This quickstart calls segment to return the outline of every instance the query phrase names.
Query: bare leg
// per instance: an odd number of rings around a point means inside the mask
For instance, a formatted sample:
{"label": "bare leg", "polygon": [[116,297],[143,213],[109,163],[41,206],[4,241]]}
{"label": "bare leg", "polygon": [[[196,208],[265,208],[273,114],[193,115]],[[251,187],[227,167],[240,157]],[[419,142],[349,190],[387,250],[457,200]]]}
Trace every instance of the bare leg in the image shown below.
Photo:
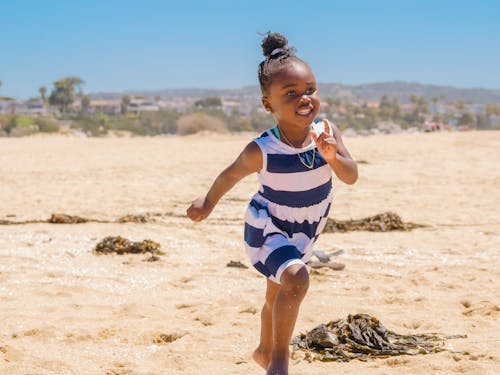
{"label": "bare leg", "polygon": [[307,269],[304,265],[292,265],[285,270],[281,277],[281,287],[278,292],[274,301],[272,325],[273,331],[273,346],[270,365],[267,370],[267,375],[288,375],[289,351],[289,347],[299,310],[300,305],[308,289],[309,283],[309,277]]}
{"label": "bare leg", "polygon": [[265,302],[261,312],[261,329],[260,344],[254,352],[253,355],[253,359],[262,367],[267,370],[267,368],[271,359],[273,340],[272,316],[274,303],[276,296],[280,288],[280,285],[268,279],[267,282],[267,286]]}

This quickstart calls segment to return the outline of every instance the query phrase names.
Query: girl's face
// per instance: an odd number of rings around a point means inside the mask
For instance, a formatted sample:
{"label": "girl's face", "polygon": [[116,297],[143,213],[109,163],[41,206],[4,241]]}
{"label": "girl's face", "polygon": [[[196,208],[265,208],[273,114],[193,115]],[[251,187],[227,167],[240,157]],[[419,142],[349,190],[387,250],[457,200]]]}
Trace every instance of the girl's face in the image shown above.
{"label": "girl's face", "polygon": [[275,73],[266,94],[262,99],[263,104],[266,109],[272,112],[281,126],[296,126],[305,127],[310,125],[319,112],[320,100],[315,77],[309,66],[299,61],[293,61],[282,68],[279,72]]}

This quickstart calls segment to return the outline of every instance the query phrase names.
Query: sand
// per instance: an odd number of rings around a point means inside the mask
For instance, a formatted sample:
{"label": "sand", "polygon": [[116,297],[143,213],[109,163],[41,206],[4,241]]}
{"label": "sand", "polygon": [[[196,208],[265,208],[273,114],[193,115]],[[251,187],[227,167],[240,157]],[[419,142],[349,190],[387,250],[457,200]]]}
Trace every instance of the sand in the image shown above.
{"label": "sand", "polygon": [[[0,221],[44,220],[57,212],[104,220],[112,223],[0,225],[0,374],[260,374],[264,372],[249,357],[259,338],[259,316],[266,282],[255,270],[225,267],[231,259],[249,265],[242,244],[242,217],[248,200],[257,188],[256,176],[250,176],[230,191],[207,220],[196,225],[184,217],[185,208],[198,196],[204,194],[217,173],[236,156],[252,135],[202,135],[183,137],[89,139],[61,137],[0,138]],[[296,326],[296,333],[311,329],[315,325],[355,313],[366,313],[378,317],[386,327],[400,333],[421,333],[466,334],[467,338],[447,340],[447,351],[438,354],[335,363],[307,362],[298,355],[291,360],[290,374],[500,374],[500,167],[500,131],[373,136],[345,139],[346,144],[359,163],[360,178],[354,186],[344,185],[335,179],[336,195],[330,216],[339,219],[356,219],[391,210],[407,221],[429,225],[410,232],[356,232],[323,234],[316,247],[328,251],[343,249],[344,253],[333,260],[347,264],[343,271],[321,270],[314,274]],[[107,235],[120,235],[136,242],[148,238],[160,243],[165,254],[158,262],[145,262],[146,255],[93,255],[92,248]],[[156,223],[113,223],[119,216],[151,212],[164,214]]]}

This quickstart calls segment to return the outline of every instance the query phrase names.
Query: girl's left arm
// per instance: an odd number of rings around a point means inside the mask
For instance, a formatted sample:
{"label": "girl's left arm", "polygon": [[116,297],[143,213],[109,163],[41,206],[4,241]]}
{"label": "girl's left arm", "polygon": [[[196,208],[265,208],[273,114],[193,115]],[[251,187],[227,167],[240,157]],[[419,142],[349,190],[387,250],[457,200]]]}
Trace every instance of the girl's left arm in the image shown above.
{"label": "girl's left arm", "polygon": [[[328,120],[324,119],[324,130],[319,136],[313,131],[311,131],[311,135],[316,143],[318,150],[322,156],[328,163],[340,180],[347,184],[353,184],[357,181],[358,175],[357,165],[351,156],[345,145],[343,144],[340,130],[332,123],[331,125]],[[332,130],[333,138],[330,134],[330,126]]]}

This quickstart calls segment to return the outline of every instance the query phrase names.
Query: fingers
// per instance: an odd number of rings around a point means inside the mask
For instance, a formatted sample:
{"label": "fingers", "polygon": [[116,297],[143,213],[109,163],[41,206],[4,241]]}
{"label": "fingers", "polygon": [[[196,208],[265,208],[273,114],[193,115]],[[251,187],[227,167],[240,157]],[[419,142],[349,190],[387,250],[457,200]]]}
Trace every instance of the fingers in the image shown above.
{"label": "fingers", "polygon": [[335,145],[337,144],[336,139],[333,137],[328,137],[324,139],[325,142],[330,144]]}
{"label": "fingers", "polygon": [[328,134],[328,135],[332,134],[330,132],[330,127],[329,122],[326,118],[324,119],[323,120],[324,128],[324,132]]}
{"label": "fingers", "polygon": [[192,211],[188,211],[190,212],[187,212],[187,217],[193,221],[195,222],[199,222],[204,219],[204,216],[201,214]]}
{"label": "fingers", "polygon": [[318,140],[318,136],[314,129],[311,129],[310,132],[310,134],[313,139],[316,144]]}
{"label": "fingers", "polygon": [[199,222],[206,218],[208,215],[204,207],[205,199],[205,197],[199,197],[192,202],[190,206],[186,211],[186,216],[190,219],[195,222]]}

